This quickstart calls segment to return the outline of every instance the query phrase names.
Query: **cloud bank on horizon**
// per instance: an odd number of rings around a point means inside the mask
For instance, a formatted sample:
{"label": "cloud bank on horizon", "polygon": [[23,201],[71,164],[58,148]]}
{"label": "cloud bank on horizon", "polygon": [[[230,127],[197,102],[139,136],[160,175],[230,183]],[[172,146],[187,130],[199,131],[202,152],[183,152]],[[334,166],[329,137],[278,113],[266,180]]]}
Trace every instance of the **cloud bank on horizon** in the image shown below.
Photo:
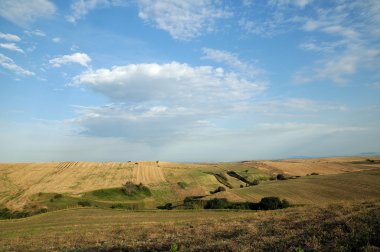
{"label": "cloud bank on horizon", "polygon": [[197,1],[149,0],[80,0],[62,1],[40,0],[1,0],[0,8],[0,162],[68,160],[120,161],[131,160],[214,161],[279,158],[291,156],[316,156],[353,155],[365,152],[380,152],[380,73],[380,2],[376,0],[352,1],[275,0],[263,1],[250,0],[232,1],[201,0]]}

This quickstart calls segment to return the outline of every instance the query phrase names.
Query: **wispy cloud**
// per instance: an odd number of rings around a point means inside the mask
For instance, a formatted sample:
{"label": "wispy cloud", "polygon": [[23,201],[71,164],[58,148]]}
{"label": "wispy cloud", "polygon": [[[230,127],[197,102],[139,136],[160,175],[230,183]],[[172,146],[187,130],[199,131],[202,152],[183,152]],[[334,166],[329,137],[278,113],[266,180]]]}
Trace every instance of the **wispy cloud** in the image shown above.
{"label": "wispy cloud", "polygon": [[35,36],[42,37],[46,37],[46,33],[38,29],[34,30],[28,30],[24,31],[26,35],[27,34],[29,36]]}
{"label": "wispy cloud", "polygon": [[140,0],[138,3],[140,9],[139,13],[139,17],[145,21],[154,23],[157,28],[167,31],[174,39],[187,40],[200,36],[200,35],[214,31],[216,20],[231,17],[232,13],[228,11],[215,2],[208,0],[192,1],[194,2],[165,0],[160,1],[146,0]]}
{"label": "wispy cloud", "polygon": [[48,0],[2,0],[0,3],[0,16],[17,25],[23,27],[28,25],[40,18],[44,18],[52,16],[55,13],[56,9],[55,5]]}
{"label": "wispy cloud", "polygon": [[85,17],[89,12],[95,9],[113,6],[120,6],[125,5],[128,3],[126,1],[120,0],[74,0],[72,4],[71,5],[72,14],[66,17],[67,21],[74,23],[78,20]]}
{"label": "wispy cloud", "polygon": [[23,53],[25,52],[14,43],[0,43],[0,47],[5,49],[21,53]]}
{"label": "wispy cloud", "polygon": [[53,67],[60,67],[65,64],[76,63],[86,67],[89,67],[89,63],[91,62],[91,59],[87,54],[83,53],[73,53],[75,54],[68,55],[64,55],[60,57],[52,58],[54,59],[49,60],[49,63],[53,65]]}
{"label": "wispy cloud", "polygon": [[54,37],[52,40],[52,42],[56,43],[60,43],[61,42],[61,38],[59,37]]}
{"label": "wispy cloud", "polygon": [[4,39],[4,40],[17,42],[21,40],[22,39],[18,36],[13,34],[5,33],[0,32],[0,39]]}
{"label": "wispy cloud", "polygon": [[31,71],[25,69],[19,66],[10,58],[2,54],[0,54],[0,65],[4,68],[9,70],[19,75],[30,76],[36,75],[35,74],[35,73]]}
{"label": "wispy cloud", "polygon": [[[315,80],[328,80],[338,84],[344,84],[349,82],[349,77],[356,74],[359,66],[374,72],[374,65],[379,65],[380,53],[376,39],[380,33],[376,32],[380,30],[376,24],[380,21],[379,14],[380,6],[379,2],[370,0],[361,2],[343,2],[336,8],[319,8],[314,17],[306,18],[302,29],[306,32],[321,33],[325,35],[310,42],[305,42],[300,44],[300,48],[310,51],[329,53],[329,55],[315,62],[313,67],[310,67],[299,70],[294,76],[295,81],[300,82],[311,82]],[[354,13],[367,13],[367,15],[357,15]],[[355,19],[352,18],[355,14]]]}
{"label": "wispy cloud", "polygon": [[209,48],[202,48],[204,55],[201,59],[207,59],[212,60],[218,63],[222,63],[236,70],[241,71],[242,74],[248,76],[254,76],[262,72],[264,72],[263,71],[256,67],[243,61],[236,55],[230,52],[224,50],[220,50]]}
{"label": "wispy cloud", "polygon": [[292,5],[301,8],[303,8],[309,4],[313,2],[313,0],[269,0],[269,2],[270,4],[279,6]]}

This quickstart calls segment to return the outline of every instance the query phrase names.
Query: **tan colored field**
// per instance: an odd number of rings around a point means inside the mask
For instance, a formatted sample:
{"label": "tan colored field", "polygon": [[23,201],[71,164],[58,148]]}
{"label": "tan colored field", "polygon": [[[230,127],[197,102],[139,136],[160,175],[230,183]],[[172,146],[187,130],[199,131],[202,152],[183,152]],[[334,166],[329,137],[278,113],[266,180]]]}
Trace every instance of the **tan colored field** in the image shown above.
{"label": "tan colored field", "polygon": [[[347,191],[354,198],[364,194],[379,196],[376,193],[379,177],[366,177],[368,184],[361,182],[364,177],[337,177],[320,176],[311,178],[307,177],[281,183],[276,181],[264,181],[258,186],[246,188],[239,188],[243,183],[238,179],[228,176],[225,172],[232,170],[244,174],[250,179],[264,178],[281,173],[304,176],[314,172],[324,175],[354,173],[376,169],[380,170],[380,162],[370,163],[366,162],[367,157],[346,157],[342,158],[308,159],[299,159],[276,161],[251,161],[224,163],[187,163],[153,162],[130,162],[126,163],[106,162],[101,163],[91,162],[61,162],[39,163],[0,163],[0,205],[4,205],[12,209],[21,209],[30,199],[34,195],[41,193],[63,193],[78,197],[89,191],[100,189],[120,187],[127,181],[148,185],[153,191],[154,198],[148,201],[153,202],[150,207],[167,202],[180,202],[187,196],[208,194],[219,186],[225,186],[212,174],[222,174],[233,188],[220,195],[236,201],[255,200],[262,196],[278,196],[285,197],[298,203],[313,203],[310,194],[317,199],[314,203],[321,202],[336,194],[337,199]],[[188,186],[181,188],[177,182],[183,182]],[[348,178],[352,180],[340,184],[338,183]],[[370,157],[380,161],[379,157]],[[357,194],[350,191],[357,190]]]}
{"label": "tan colored field", "polygon": [[362,161],[366,159],[362,157],[335,157],[333,158],[303,159],[293,159],[278,161],[267,161],[257,162],[257,167],[262,170],[271,173],[275,174],[280,173],[284,173],[290,175],[295,175],[304,176],[311,173],[316,172],[322,175],[333,174],[339,174],[341,173],[358,171],[375,166],[380,168],[380,164],[375,165],[371,164],[367,164]]}
{"label": "tan colored field", "polygon": [[17,220],[0,220],[0,251],[240,251],[378,251],[380,244],[380,201],[336,204],[324,207],[314,206],[295,207],[282,210],[268,211],[221,211],[209,210],[187,211],[132,211],[90,208],[82,208],[57,211]]}

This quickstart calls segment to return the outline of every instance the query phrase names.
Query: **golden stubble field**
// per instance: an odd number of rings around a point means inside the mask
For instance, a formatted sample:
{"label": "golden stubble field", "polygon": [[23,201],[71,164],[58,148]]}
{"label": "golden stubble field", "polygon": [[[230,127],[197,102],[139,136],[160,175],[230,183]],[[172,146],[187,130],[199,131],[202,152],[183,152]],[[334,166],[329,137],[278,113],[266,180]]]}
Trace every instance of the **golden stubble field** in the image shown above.
{"label": "golden stubble field", "polygon": [[[257,200],[265,196],[280,196],[299,204],[317,203],[332,200],[353,200],[361,198],[379,198],[379,176],[380,164],[366,162],[367,157],[338,157],[334,158],[304,159],[231,162],[232,163],[175,163],[158,161],[150,162],[59,162],[37,163],[0,163],[0,203],[12,209],[20,209],[29,201],[31,196],[41,193],[65,193],[77,197],[86,192],[99,189],[119,187],[127,181],[144,184],[157,191],[157,203],[162,203],[166,201],[181,200],[188,195],[207,195],[210,191],[222,185],[213,174],[221,174],[225,176],[233,188],[215,196],[237,201]],[[251,178],[275,175],[281,173],[291,176],[302,176],[298,179],[285,181],[264,181],[257,186],[244,188],[240,188],[242,182],[235,178],[225,175],[230,170],[248,174]],[[189,185],[186,189],[181,188],[176,184],[183,181]],[[320,174],[317,176],[305,176],[314,172]]]}

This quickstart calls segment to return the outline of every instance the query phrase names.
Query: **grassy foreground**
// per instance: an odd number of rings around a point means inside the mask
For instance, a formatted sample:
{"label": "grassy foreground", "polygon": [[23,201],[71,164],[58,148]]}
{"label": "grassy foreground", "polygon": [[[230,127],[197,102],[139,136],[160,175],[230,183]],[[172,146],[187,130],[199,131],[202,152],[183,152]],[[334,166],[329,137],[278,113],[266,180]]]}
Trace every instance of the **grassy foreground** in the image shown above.
{"label": "grassy foreground", "polygon": [[7,251],[155,251],[297,251],[375,251],[380,248],[380,201],[341,203],[323,207],[309,206],[289,208],[284,210],[262,211],[135,211],[82,208],[57,211],[17,220],[6,220],[0,221],[0,251]]}

